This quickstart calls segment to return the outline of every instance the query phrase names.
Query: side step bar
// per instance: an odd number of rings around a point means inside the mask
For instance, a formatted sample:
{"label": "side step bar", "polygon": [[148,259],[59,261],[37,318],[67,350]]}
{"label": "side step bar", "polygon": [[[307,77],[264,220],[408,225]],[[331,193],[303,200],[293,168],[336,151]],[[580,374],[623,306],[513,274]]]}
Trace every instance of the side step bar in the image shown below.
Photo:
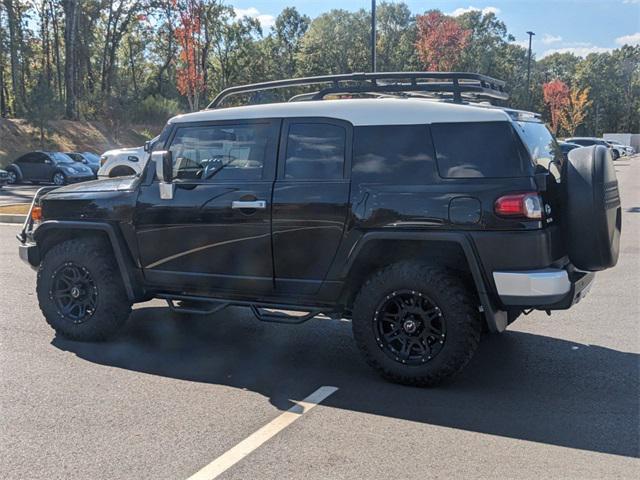
{"label": "side step bar", "polygon": [[[295,325],[303,323],[321,314],[327,315],[331,309],[273,303],[262,303],[232,300],[212,299],[204,297],[186,295],[164,294],[160,293],[155,297],[166,300],[170,310],[180,313],[208,315],[221,311],[230,306],[240,306],[249,307],[256,318],[261,321],[265,322]],[[203,306],[202,308],[176,305],[176,301],[198,302]],[[304,315],[292,315],[279,311],[302,312]],[[276,312],[272,312],[271,310],[280,310]],[[267,313],[263,310],[269,310]]]}

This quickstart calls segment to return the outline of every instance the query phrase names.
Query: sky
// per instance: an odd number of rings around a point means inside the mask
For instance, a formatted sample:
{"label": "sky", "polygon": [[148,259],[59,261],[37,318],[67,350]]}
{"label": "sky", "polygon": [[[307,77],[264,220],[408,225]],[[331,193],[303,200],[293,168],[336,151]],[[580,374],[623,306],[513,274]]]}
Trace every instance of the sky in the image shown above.
{"label": "sky", "polygon": [[[507,26],[509,32],[516,37],[516,42],[526,47],[528,40],[527,31],[534,31],[532,49],[538,59],[555,52],[572,52],[583,57],[592,52],[604,52],[626,44],[640,44],[640,0],[489,0],[485,1],[471,0],[404,0],[413,13],[422,13],[427,10],[438,9],[447,14],[457,15],[469,9],[494,12]],[[266,33],[280,11],[287,6],[294,6],[301,12],[313,18],[333,8],[341,8],[349,10],[370,9],[372,0],[227,0],[239,15],[248,15],[259,19]],[[388,0],[395,3],[400,0]]]}

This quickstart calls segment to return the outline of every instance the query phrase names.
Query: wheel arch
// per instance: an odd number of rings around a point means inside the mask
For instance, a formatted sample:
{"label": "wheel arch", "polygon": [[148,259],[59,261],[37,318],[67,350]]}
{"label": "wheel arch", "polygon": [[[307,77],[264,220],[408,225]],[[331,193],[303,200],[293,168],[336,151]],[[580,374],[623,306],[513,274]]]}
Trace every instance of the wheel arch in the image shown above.
{"label": "wheel arch", "polygon": [[101,237],[112,250],[118,266],[128,298],[133,301],[142,297],[143,293],[135,277],[133,263],[127,252],[126,245],[114,226],[108,223],[96,222],[52,221],[44,221],[34,232],[33,236],[38,248],[40,261],[52,247],[62,242],[83,237]]}
{"label": "wheel arch", "polygon": [[471,241],[464,233],[452,232],[371,232],[364,235],[352,251],[342,273],[345,283],[341,296],[341,303],[350,309],[361,286],[368,277],[378,270],[391,264],[409,260],[448,269],[460,274],[477,295],[489,330],[493,332],[501,332],[507,327],[507,313],[498,309],[492,301],[487,291],[487,282]]}
{"label": "wheel arch", "polygon": [[14,164],[11,164],[6,167],[7,172],[8,171],[13,171],[16,173],[18,180],[22,180],[23,179],[23,175],[22,171],[18,165]]}
{"label": "wheel arch", "polygon": [[122,176],[135,175],[136,171],[132,167],[125,165],[120,164],[115,166],[109,171],[108,176],[111,178]]}

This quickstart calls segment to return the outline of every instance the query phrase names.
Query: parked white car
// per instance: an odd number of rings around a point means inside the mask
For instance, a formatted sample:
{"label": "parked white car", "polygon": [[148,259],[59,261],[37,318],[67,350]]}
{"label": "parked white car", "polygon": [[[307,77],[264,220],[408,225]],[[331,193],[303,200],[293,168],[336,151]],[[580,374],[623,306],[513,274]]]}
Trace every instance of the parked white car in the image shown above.
{"label": "parked white car", "polygon": [[[116,177],[134,175],[141,173],[150,155],[148,151],[146,151],[144,146],[139,147],[115,149],[104,152],[100,158],[100,168],[97,174],[99,178],[112,177]],[[152,146],[159,137],[156,137],[148,143]]]}

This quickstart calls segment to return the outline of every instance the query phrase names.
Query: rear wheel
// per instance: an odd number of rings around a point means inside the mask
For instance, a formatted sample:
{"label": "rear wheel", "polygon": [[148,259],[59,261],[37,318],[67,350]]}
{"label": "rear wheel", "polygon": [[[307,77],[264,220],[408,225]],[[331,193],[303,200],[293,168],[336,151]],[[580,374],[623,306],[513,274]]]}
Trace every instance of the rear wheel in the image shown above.
{"label": "rear wheel", "polygon": [[398,383],[420,386],[433,386],[459,372],[468,362],[477,348],[482,328],[474,296],[460,279],[444,270],[428,266],[403,263],[387,267],[370,278],[361,289],[354,304],[353,329],[355,339],[368,364],[377,370],[383,377]]}
{"label": "rear wheel", "polygon": [[92,239],[69,240],[53,247],[45,256],[38,271],[37,292],[40,308],[50,326],[59,334],[69,339],[85,341],[97,341],[104,340],[116,333],[125,323],[131,311],[131,303],[128,299],[119,273],[111,252],[104,242],[97,238]]}

